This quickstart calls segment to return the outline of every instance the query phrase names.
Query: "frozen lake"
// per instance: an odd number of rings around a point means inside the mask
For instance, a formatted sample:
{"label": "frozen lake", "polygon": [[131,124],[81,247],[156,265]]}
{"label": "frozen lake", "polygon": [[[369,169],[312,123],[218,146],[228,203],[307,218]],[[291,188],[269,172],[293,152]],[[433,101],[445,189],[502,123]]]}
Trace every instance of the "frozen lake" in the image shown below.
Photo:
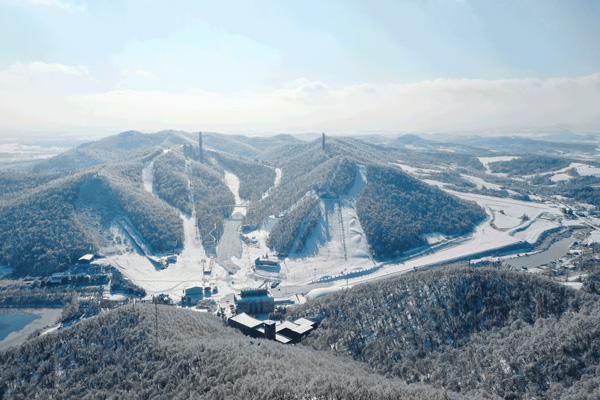
{"label": "frozen lake", "polygon": [[517,268],[524,267],[531,268],[549,264],[550,262],[555,261],[567,254],[572,243],[576,240],[572,234],[571,236],[554,241],[548,248],[538,253],[526,256],[507,259],[506,258],[505,263]]}
{"label": "frozen lake", "polygon": [[1,308],[0,308],[0,351],[23,343],[31,333],[37,330],[56,323],[60,316],[62,311],[60,308],[38,309]]}

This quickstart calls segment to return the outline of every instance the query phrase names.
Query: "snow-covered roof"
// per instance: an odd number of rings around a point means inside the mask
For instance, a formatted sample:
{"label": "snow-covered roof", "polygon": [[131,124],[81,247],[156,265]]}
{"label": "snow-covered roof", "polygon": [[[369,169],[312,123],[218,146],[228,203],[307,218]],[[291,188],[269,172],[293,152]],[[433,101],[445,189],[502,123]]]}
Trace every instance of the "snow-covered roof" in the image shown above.
{"label": "snow-covered roof", "polygon": [[242,325],[246,326],[250,328],[255,328],[261,325],[262,325],[262,321],[260,321],[256,319],[245,313],[240,313],[230,319]]}
{"label": "snow-covered roof", "polygon": [[86,261],[88,262],[93,260],[94,258],[94,254],[89,253],[91,254],[86,254],[80,257],[79,260],[80,261]]}
{"label": "snow-covered roof", "polygon": [[305,318],[300,318],[294,321],[294,323],[298,325],[307,325],[313,327],[315,324],[316,323],[312,321]]}
{"label": "snow-covered roof", "polygon": [[314,328],[313,327],[309,325],[299,325],[289,321],[284,321],[276,327],[276,331],[279,332],[285,329],[288,329],[296,333],[301,335],[310,331]]}
{"label": "snow-covered roof", "polygon": [[275,340],[280,343],[287,344],[293,340],[283,335],[277,334],[276,335]]}

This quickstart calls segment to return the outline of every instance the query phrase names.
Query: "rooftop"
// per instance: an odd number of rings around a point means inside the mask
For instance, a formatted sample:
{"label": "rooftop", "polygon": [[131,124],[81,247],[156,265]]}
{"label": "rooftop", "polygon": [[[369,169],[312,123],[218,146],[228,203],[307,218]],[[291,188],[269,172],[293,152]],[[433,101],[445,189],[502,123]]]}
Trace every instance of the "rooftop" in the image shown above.
{"label": "rooftop", "polygon": [[316,325],[315,322],[312,321],[305,318],[300,318],[294,321],[294,323],[298,325],[307,325],[313,327]]}
{"label": "rooftop", "polygon": [[256,328],[262,325],[263,322],[256,319],[245,313],[242,313],[230,318],[234,321],[249,328]]}
{"label": "rooftop", "polygon": [[301,335],[306,333],[312,330],[314,328],[310,325],[299,325],[295,323],[288,321],[284,321],[276,327],[276,331],[279,332],[287,328]]}
{"label": "rooftop", "polygon": [[242,298],[253,297],[264,296],[268,296],[269,294],[267,289],[243,289],[242,291],[241,289],[240,297]]}

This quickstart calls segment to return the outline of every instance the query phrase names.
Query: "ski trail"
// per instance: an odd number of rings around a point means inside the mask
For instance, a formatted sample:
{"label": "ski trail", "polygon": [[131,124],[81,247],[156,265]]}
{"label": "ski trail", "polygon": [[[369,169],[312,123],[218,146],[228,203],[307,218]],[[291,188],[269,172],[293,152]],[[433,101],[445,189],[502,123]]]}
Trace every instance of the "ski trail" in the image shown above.
{"label": "ski trail", "polygon": [[232,215],[236,214],[246,215],[246,210],[247,202],[241,199],[239,193],[240,181],[237,175],[225,170],[224,177],[224,181],[226,185],[234,196],[235,204]]}
{"label": "ski trail", "polygon": [[235,204],[230,218],[225,219],[223,225],[223,232],[217,246],[217,259],[219,264],[232,274],[234,274],[239,270],[239,266],[231,260],[232,258],[239,259],[242,255],[243,251],[243,247],[240,235],[241,221],[246,214],[248,202],[241,199],[239,192],[240,182],[239,177],[227,170],[224,171],[224,182],[233,195]]}
{"label": "ski trail", "polygon": [[199,232],[196,215],[195,200],[189,175],[190,162],[186,159],[186,171],[189,199],[192,205],[192,211],[191,215],[187,215],[179,210],[180,219],[182,219],[184,234],[184,241],[182,250],[175,265],[176,266],[180,264],[184,267],[188,267],[192,265],[200,265],[201,262],[207,258],[205,251]]}
{"label": "ski trail", "polygon": [[274,190],[280,185],[282,176],[282,170],[279,168],[275,168],[275,176],[273,185],[264,193],[263,194],[261,199],[264,199],[268,197],[272,192]]}

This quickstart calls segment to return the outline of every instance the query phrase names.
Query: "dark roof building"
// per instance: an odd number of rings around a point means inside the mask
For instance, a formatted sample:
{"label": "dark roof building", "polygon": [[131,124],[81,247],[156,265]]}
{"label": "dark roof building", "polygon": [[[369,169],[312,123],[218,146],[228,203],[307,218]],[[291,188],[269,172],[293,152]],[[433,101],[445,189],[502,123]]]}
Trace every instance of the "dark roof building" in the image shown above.
{"label": "dark roof building", "polygon": [[254,318],[249,315],[245,313],[242,313],[228,319],[228,324],[233,327],[239,330],[243,333],[249,336],[254,337],[261,337],[265,334],[259,330],[263,327],[263,322]]}
{"label": "dark roof building", "polygon": [[192,306],[198,304],[203,298],[204,292],[204,288],[196,286],[197,287],[193,287],[185,289],[183,298],[182,299],[182,305],[187,306]]}
{"label": "dark roof building", "polygon": [[292,342],[297,343],[304,337],[314,329],[312,325],[299,325],[295,323],[289,321],[285,321],[278,325],[276,329],[276,333],[284,336],[292,340]]}
{"label": "dark roof building", "polygon": [[255,259],[255,267],[261,269],[270,270],[274,270],[278,271],[280,267],[280,263],[277,259],[263,258],[259,257]]}
{"label": "dark roof building", "polygon": [[269,294],[268,289],[246,289],[241,291],[240,296],[236,295],[235,298],[236,309],[238,313],[259,314],[272,312],[274,309],[274,299]]}
{"label": "dark roof building", "polygon": [[289,321],[285,321],[279,324],[269,320],[261,321],[245,313],[242,313],[227,319],[228,325],[239,330],[246,335],[257,338],[264,338],[276,341],[283,344],[294,343],[298,342],[314,329],[314,324],[311,320],[302,319],[303,324],[298,324]]}

